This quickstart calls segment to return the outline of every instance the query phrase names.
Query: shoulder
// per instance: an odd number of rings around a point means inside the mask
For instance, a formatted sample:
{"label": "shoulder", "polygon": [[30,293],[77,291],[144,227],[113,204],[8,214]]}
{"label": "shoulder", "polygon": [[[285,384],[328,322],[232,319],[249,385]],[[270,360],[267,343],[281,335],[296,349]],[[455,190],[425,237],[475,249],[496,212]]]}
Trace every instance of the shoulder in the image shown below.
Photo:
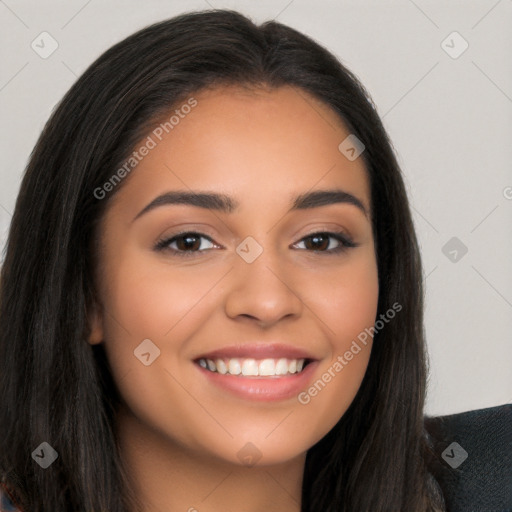
{"label": "shoulder", "polygon": [[443,491],[448,508],[452,512],[480,511],[485,512],[512,512],[512,404],[498,406],[442,416],[425,416],[425,428],[431,438],[435,457],[433,471]]}
{"label": "shoulder", "polygon": [[21,512],[18,508],[17,509],[9,498],[7,494],[3,489],[1,485],[0,486],[0,512]]}

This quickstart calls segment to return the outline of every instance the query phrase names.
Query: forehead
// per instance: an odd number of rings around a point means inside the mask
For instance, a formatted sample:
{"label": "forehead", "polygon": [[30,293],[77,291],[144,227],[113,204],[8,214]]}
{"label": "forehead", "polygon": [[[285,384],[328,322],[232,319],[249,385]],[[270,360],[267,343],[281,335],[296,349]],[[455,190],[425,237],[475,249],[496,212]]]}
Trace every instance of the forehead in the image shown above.
{"label": "forehead", "polygon": [[[272,207],[278,201],[287,204],[289,199],[312,189],[341,188],[357,196],[370,212],[370,202],[368,178],[363,159],[349,160],[337,147],[351,134],[340,117],[329,107],[302,89],[288,86],[272,89],[227,86],[198,92],[185,99],[155,123],[153,128],[134,150],[151,140],[152,148],[137,164],[123,185],[119,200],[133,203],[138,198],[143,197],[147,201],[167,190],[194,190],[222,192],[238,198],[241,203]],[[179,108],[187,104],[194,104],[193,108]]]}

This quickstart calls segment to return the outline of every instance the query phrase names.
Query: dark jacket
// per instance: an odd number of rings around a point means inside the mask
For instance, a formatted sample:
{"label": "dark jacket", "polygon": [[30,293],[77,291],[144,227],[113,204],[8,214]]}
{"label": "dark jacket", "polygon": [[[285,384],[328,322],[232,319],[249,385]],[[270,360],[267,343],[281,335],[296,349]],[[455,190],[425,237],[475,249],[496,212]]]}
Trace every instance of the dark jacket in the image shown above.
{"label": "dark jacket", "polygon": [[434,450],[437,460],[434,473],[443,490],[448,512],[512,512],[512,404],[435,417],[425,417],[425,427],[434,439]]}

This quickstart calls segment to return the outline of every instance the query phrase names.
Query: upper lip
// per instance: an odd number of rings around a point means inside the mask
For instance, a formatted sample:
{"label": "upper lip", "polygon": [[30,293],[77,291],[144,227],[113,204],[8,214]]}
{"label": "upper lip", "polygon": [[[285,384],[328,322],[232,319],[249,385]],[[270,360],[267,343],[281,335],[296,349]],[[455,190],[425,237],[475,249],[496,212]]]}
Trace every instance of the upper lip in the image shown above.
{"label": "upper lip", "polygon": [[194,360],[204,359],[243,358],[264,359],[268,358],[305,359],[315,360],[315,357],[305,350],[295,346],[278,343],[249,343],[245,344],[241,344],[228,346],[214,350],[199,356]]}

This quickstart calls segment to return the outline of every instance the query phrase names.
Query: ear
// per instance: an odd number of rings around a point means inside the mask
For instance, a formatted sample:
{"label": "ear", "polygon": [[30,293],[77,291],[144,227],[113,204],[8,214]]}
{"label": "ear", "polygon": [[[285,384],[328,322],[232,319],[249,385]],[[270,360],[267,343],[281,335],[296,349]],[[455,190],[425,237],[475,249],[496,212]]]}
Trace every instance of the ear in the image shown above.
{"label": "ear", "polygon": [[88,342],[92,345],[99,344],[103,342],[104,335],[103,322],[103,314],[101,310],[99,305],[95,303],[90,310],[88,314],[89,325],[90,329]]}

